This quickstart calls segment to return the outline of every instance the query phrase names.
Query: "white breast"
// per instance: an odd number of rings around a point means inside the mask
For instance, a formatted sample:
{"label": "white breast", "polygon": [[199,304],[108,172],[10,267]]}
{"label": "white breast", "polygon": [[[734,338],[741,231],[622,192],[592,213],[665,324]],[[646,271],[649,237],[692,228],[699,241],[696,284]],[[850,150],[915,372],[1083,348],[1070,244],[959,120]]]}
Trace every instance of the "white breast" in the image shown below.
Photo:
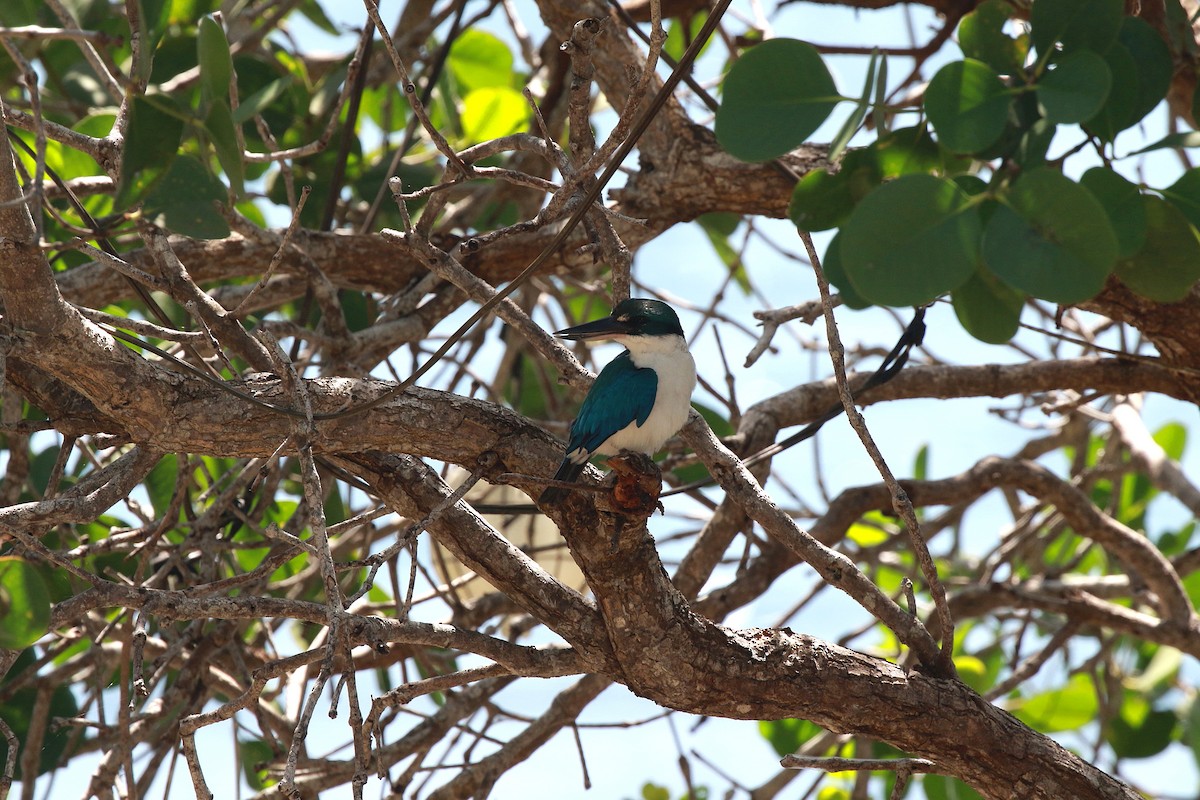
{"label": "white breast", "polygon": [[627,336],[617,340],[629,349],[632,361],[636,367],[654,369],[658,375],[657,393],[653,409],[643,425],[632,424],[608,438],[596,451],[602,455],[612,455],[623,449],[651,454],[657,452],[686,422],[690,408],[691,396],[696,384],[695,362],[681,336]]}

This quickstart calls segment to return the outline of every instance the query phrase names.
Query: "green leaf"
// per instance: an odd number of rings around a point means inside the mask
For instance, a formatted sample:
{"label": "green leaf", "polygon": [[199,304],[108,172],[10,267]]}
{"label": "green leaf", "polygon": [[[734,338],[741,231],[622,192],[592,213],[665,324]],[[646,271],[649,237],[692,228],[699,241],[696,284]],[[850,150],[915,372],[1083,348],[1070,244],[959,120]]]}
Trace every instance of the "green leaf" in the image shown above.
{"label": "green leaf", "polygon": [[1148,23],[1133,17],[1125,17],[1118,39],[1103,55],[1112,77],[1112,84],[1108,99],[1098,114],[1086,123],[1087,130],[1107,141],[1112,141],[1119,132],[1136,124],[1165,97],[1170,85],[1173,67],[1170,55],[1164,42]]}
{"label": "green leaf", "polygon": [[46,584],[34,565],[16,557],[0,557],[0,649],[23,650],[47,633],[51,609],[51,600]]}
{"label": "green leaf", "polygon": [[670,795],[669,790],[664,787],[648,782],[643,785],[641,793],[643,800],[670,800]]}
{"label": "green leaf", "polygon": [[870,106],[875,87],[875,77],[879,52],[877,48],[872,54],[868,64],[866,79],[861,97],[841,128],[831,141],[827,157],[830,162],[834,162],[841,154],[862,123]]}
{"label": "green leaf", "polygon": [[[1162,192],[1163,197],[1177,207],[1187,218],[1193,226],[1200,227],[1200,167],[1194,167],[1184,172],[1176,182]],[[1199,140],[1196,146],[1200,146]],[[1200,132],[1195,135],[1200,136]]]}
{"label": "green leaf", "polygon": [[176,485],[179,470],[178,457],[174,454],[165,454],[150,472],[143,483],[148,493],[156,514],[161,517],[169,507]]}
{"label": "green leaf", "polygon": [[[667,39],[663,46],[663,52],[678,61],[682,56],[686,49],[697,36],[708,16],[707,11],[701,10],[688,16],[687,22],[681,18],[672,19],[667,30]],[[702,56],[708,49],[712,43],[711,38],[702,47],[698,55]]]}
{"label": "green leaf", "polygon": [[980,794],[957,778],[947,776],[930,774],[922,777],[922,786],[928,800],[986,800]]}
{"label": "green leaf", "polygon": [[1185,733],[1184,740],[1191,749],[1196,764],[1200,766],[1200,699],[1194,694],[1183,721]]}
{"label": "green leaf", "polygon": [[1123,0],[1036,0],[1032,6],[1030,17],[1032,41],[1042,62],[1054,51],[1054,44],[1061,42],[1064,51],[1069,52],[1077,48],[1086,48],[1102,54],[1112,45],[1121,26],[1124,11]]}
{"label": "green leaf", "polygon": [[130,104],[120,176],[114,202],[114,209],[123,210],[142,197],[154,182],[162,177],[177,154],[183,130],[183,122],[180,116],[167,110],[173,102],[160,94],[152,98],[135,96]]}
{"label": "green leaf", "polygon": [[1098,704],[1092,680],[1089,676],[1082,674],[1073,675],[1065,686],[1020,701],[1013,712],[1020,720],[1042,733],[1052,733],[1077,729],[1094,720],[1098,712]]}
{"label": "green leaf", "polygon": [[213,239],[228,237],[230,233],[229,226],[213,202],[227,202],[227,188],[208,171],[200,161],[190,155],[176,158],[170,168],[145,199],[144,212],[158,224],[173,232],[194,238]]}
{"label": "green leaf", "polygon": [[1112,83],[1112,76],[1103,58],[1089,50],[1078,50],[1062,58],[1037,84],[1037,95],[1040,106],[1047,120],[1055,124],[1084,122],[1098,113],[1106,100]]}
{"label": "green leaf", "polygon": [[963,682],[979,693],[983,691],[989,686],[987,665],[979,657],[968,654],[959,654],[953,660],[956,671]]}
{"label": "green leaf", "polygon": [[987,64],[999,74],[1017,75],[1022,69],[1028,52],[1028,38],[1023,36],[1014,38],[1003,31],[1011,16],[1014,8],[1004,0],[986,0],[960,21],[958,31],[958,43],[965,57]]}
{"label": "green leaf", "polygon": [[906,175],[878,188],[860,203],[842,230],[840,252],[847,276],[862,297],[877,304],[903,306],[923,304],[964,283],[976,269],[981,228],[978,215],[969,197],[950,180],[926,175]]}
{"label": "green leaf", "polygon": [[205,122],[205,128],[212,140],[218,160],[225,172],[235,197],[239,197],[244,194],[244,175],[241,149],[238,144],[236,131],[228,104],[223,101],[213,101]]}
{"label": "green leaf", "polygon": [[951,292],[952,305],[961,325],[973,336],[981,341],[993,344],[1004,344],[1018,331],[1020,315],[1024,305],[1024,296],[1006,285],[981,266],[966,282]]}
{"label": "green leaf", "polygon": [[920,446],[914,461],[913,479],[921,481],[928,479],[929,453],[929,446],[927,443]]}
{"label": "green leaf", "polygon": [[749,293],[751,289],[739,251],[728,240],[743,219],[740,215],[724,212],[711,212],[700,216],[696,220],[707,236],[714,250],[725,266],[733,271],[734,278],[743,292]]}
{"label": "green leaf", "polygon": [[292,86],[293,79],[289,74],[270,82],[240,102],[237,110],[233,114],[234,123],[240,125],[248,121],[268,108]]}
{"label": "green leaf", "polygon": [[1015,152],[1012,156],[1022,168],[1027,170],[1036,168],[1045,165],[1046,156],[1057,129],[1056,125],[1045,119],[1038,119],[1022,132]]}
{"label": "green leaf", "polygon": [[337,36],[343,33],[325,13],[318,0],[304,0],[298,6],[297,10],[307,19],[324,32],[333,36]]}
{"label": "green leaf", "polygon": [[[9,726],[19,743],[27,742],[31,723],[31,711],[36,703],[38,690],[32,686],[12,692],[4,703],[0,703],[0,716]],[[61,727],[51,724],[44,733],[41,751],[37,760],[36,771],[39,776],[56,768],[68,752],[68,747],[77,748],[81,738],[68,726]],[[71,719],[78,715],[79,708],[68,686],[60,684],[51,695],[48,711],[49,718]],[[21,672],[33,662],[35,649],[28,649],[23,652],[9,672],[10,676]],[[7,741],[0,736],[0,763],[6,763],[8,752]],[[21,761],[18,757],[14,778],[23,780]]]}
{"label": "green leaf", "polygon": [[263,791],[275,783],[267,766],[275,757],[276,753],[268,743],[262,740],[238,741],[239,758],[247,784],[253,791]]}
{"label": "green leaf", "polygon": [[1119,714],[1110,720],[1104,736],[1118,758],[1146,758],[1154,756],[1166,749],[1175,739],[1179,719],[1173,710],[1153,710],[1146,699],[1127,691]]}
{"label": "green leaf", "polygon": [[521,131],[527,126],[529,109],[521,92],[505,87],[487,87],[472,91],[463,100],[461,119],[464,137],[472,143],[487,141]]}
{"label": "green leaf", "polygon": [[1138,155],[1160,149],[1195,148],[1200,146],[1200,131],[1184,131],[1170,134],[1143,148],[1134,151],[1129,155]]}
{"label": "green leaf", "polygon": [[843,173],[831,174],[824,168],[809,171],[799,180],[794,188],[788,208],[788,215],[798,229],[810,232],[824,231],[840,226],[853,210],[855,201],[848,181]]}
{"label": "green leaf", "polygon": [[1133,257],[1117,262],[1116,274],[1132,290],[1146,298],[1160,302],[1177,302],[1185,297],[1193,284],[1200,278],[1200,243],[1195,230],[1177,207],[1158,197],[1148,195],[1141,198],[1145,211],[1147,233],[1144,245]]}
{"label": "green leaf", "polygon": [[[917,126],[896,130],[881,136],[868,147],[855,153],[874,152],[873,164],[877,174],[869,188],[874,188],[881,180],[914,173],[933,173],[948,177],[952,174],[961,172],[969,168],[970,158],[955,155],[940,147],[925,126]],[[865,196],[865,190],[859,196]]]}
{"label": "green leaf", "polygon": [[1080,183],[1094,196],[1104,209],[1117,240],[1119,258],[1128,258],[1141,249],[1146,239],[1146,212],[1138,186],[1132,183],[1111,169],[1103,167],[1093,167],[1080,178]]}
{"label": "green leaf", "polygon": [[1178,461],[1182,459],[1186,445],[1188,430],[1184,425],[1178,422],[1170,422],[1163,425],[1159,430],[1155,431],[1152,437],[1157,444],[1162,447],[1166,455],[1173,460]]}
{"label": "green leaf", "polygon": [[841,259],[841,235],[839,231],[830,241],[821,265],[828,282],[838,289],[843,303],[846,307],[855,310],[860,310],[873,306],[871,302],[865,299],[857,292],[847,276]]}
{"label": "green leaf", "polygon": [[228,101],[233,69],[233,64],[229,44],[224,31],[212,15],[205,15],[200,21],[198,30],[197,45],[198,60],[202,85],[210,101]]}
{"label": "green leaf", "polygon": [[150,76],[155,52],[159,42],[169,23],[170,0],[138,0],[138,10],[141,27],[141,37],[137,75],[144,80]]}
{"label": "green leaf", "polygon": [[875,547],[889,540],[890,536],[887,532],[875,526],[866,524],[862,522],[854,522],[846,531],[846,538],[861,548]]}
{"label": "green leaf", "polygon": [[928,85],[925,98],[925,110],[941,144],[954,152],[971,153],[982,151],[996,142],[1004,132],[1011,104],[1011,94],[992,68],[980,61],[967,59],[948,64],[941,68]]}
{"label": "green leaf", "polygon": [[758,728],[760,735],[770,743],[772,747],[779,756],[784,756],[794,753],[807,741],[823,731],[821,727],[809,721],[800,719],[783,719],[777,720],[758,721]]}
{"label": "green leaf", "polygon": [[715,131],[721,146],[731,154],[744,161],[765,161],[785,154],[804,142],[825,120],[840,99],[833,78],[816,49],[807,43],[779,37],[754,46],[733,65],[724,81],[723,100],[716,116]]}
{"label": "green leaf", "polygon": [[501,87],[513,88],[513,55],[508,46],[495,35],[476,28],[468,28],[459,32],[451,47],[446,64],[457,83],[460,94],[464,96],[477,89]]}
{"label": "green leaf", "polygon": [[1004,202],[995,209],[984,231],[982,248],[984,261],[994,274],[1010,286],[1039,298],[1062,304],[1073,304],[1092,297],[1100,291],[1116,260],[1117,243],[1102,206],[1085,188],[1049,168],[1038,168],[1022,175],[1000,199]]}
{"label": "green leaf", "polygon": [[1117,43],[1128,50],[1136,67],[1135,75],[1137,82],[1131,124],[1138,122],[1164,99],[1169,91],[1174,70],[1171,53],[1163,38],[1147,21],[1136,16],[1124,16]]}

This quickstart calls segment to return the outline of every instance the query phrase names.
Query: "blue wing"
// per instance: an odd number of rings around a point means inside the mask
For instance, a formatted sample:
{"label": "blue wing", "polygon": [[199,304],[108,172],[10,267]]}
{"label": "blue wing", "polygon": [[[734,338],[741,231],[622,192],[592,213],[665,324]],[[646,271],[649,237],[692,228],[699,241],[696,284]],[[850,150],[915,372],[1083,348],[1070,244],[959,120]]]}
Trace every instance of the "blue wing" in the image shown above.
{"label": "blue wing", "polygon": [[653,409],[657,392],[658,377],[654,369],[635,367],[628,351],[624,351],[604,367],[584,401],[577,417],[571,427],[567,454],[582,448],[589,456],[612,435],[633,423],[643,425]]}

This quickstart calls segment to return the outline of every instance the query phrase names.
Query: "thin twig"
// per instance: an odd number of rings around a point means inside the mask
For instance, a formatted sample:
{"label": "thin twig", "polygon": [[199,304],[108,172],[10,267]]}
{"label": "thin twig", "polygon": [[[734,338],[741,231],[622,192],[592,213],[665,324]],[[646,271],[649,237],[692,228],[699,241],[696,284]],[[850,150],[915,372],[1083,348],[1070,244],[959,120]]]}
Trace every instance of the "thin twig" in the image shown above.
{"label": "thin twig", "polygon": [[946,597],[945,589],[938,576],[936,567],[925,542],[911,501],[890,470],[870,433],[849,389],[846,377],[844,352],[835,320],[830,289],[810,235],[801,229],[799,234],[807,250],[820,293],[826,324],[829,350],[840,397],[848,419],[880,473],[891,494],[894,511],[904,520],[913,549],[934,602],[940,626],[941,645],[940,664],[926,664],[949,676],[955,674],[953,662],[954,624]]}

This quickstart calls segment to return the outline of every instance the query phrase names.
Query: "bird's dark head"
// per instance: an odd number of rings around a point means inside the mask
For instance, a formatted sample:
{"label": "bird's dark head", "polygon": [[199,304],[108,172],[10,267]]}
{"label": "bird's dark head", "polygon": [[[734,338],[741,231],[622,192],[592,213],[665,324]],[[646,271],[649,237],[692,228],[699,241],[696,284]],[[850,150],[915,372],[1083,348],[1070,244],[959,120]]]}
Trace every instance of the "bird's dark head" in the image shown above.
{"label": "bird's dark head", "polygon": [[651,299],[631,298],[620,303],[614,308],[609,316],[598,320],[558,331],[556,335],[562,338],[577,341],[596,339],[613,339],[622,340],[630,337],[683,336],[683,331],[677,315],[670,306],[660,301]]}

